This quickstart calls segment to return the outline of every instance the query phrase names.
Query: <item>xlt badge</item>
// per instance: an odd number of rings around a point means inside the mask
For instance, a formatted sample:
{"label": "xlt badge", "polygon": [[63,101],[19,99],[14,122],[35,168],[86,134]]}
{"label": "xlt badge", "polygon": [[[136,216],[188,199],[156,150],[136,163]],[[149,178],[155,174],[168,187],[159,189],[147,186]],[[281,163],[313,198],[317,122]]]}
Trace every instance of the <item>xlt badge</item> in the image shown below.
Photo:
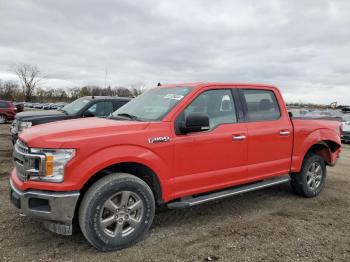
{"label": "xlt badge", "polygon": [[150,144],[153,143],[166,142],[170,140],[170,137],[168,136],[163,136],[159,137],[152,137],[148,138],[148,141]]}

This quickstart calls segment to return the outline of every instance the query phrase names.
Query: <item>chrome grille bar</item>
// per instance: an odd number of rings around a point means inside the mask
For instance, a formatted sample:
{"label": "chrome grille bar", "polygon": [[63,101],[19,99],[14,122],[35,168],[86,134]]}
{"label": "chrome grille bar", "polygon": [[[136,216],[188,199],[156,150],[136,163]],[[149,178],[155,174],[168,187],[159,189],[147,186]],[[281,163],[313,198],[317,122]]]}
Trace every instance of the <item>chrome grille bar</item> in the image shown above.
{"label": "chrome grille bar", "polygon": [[[18,139],[14,147],[13,153],[13,157],[15,165],[18,178],[23,181],[27,181],[30,176],[40,177],[45,175],[46,164],[46,160],[45,155],[35,154],[30,154],[29,149],[24,143],[19,140]],[[36,169],[35,162],[38,161],[38,166]]]}

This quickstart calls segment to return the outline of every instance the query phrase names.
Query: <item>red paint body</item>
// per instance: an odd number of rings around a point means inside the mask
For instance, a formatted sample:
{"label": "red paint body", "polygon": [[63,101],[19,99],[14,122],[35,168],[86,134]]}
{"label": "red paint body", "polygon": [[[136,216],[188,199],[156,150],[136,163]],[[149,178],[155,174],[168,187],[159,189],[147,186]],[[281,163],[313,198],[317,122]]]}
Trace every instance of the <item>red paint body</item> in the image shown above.
{"label": "red paint body", "polygon": [[[305,155],[312,146],[323,141],[330,141],[337,146],[335,150],[329,150],[323,153],[329,165],[334,165],[340,152],[340,123],[334,121],[290,119],[284,102],[278,89],[271,86],[259,85],[219,83],[180,84],[172,86],[189,86],[194,89],[164,117],[162,121],[156,122],[118,121],[108,119],[92,118],[72,120],[50,123],[31,128],[21,133],[20,139],[33,148],[77,148],[76,155],[66,167],[66,173],[63,183],[49,183],[29,181],[21,182],[12,171],[11,179],[19,190],[36,189],[59,191],[80,190],[90,178],[100,171],[114,164],[129,162],[140,163],[154,171],[160,183],[163,201],[167,202],[176,198],[201,193],[299,171]],[[175,134],[174,122],[176,118],[189,103],[205,90],[218,88],[246,88],[272,90],[276,96],[281,112],[281,116],[278,120],[270,121],[222,124],[209,131],[179,135]],[[150,144],[147,138],[169,136],[171,141],[161,143]],[[246,135],[247,139],[240,141],[232,141],[232,135]],[[281,136],[279,131],[290,131],[289,135]]]}
{"label": "red paint body", "polygon": [[7,107],[3,108],[0,107],[0,115],[4,115],[5,116],[7,120],[14,120],[15,116],[16,116],[17,110],[16,106],[11,102],[2,100],[0,100],[1,103],[7,104]]}

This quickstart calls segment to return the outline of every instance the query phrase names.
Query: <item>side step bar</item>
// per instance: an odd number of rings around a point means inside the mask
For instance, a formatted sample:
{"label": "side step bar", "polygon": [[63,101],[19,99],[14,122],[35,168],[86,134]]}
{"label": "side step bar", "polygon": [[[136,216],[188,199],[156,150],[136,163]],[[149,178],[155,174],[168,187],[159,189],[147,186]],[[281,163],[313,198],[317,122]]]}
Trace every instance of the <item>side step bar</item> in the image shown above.
{"label": "side step bar", "polygon": [[184,199],[168,203],[167,206],[170,209],[177,209],[190,207],[204,203],[224,198],[243,193],[260,189],[280,184],[285,183],[290,181],[289,175],[285,175],[283,176],[267,180],[257,182],[241,186],[238,186],[228,189],[213,193],[210,193],[206,195],[202,195],[197,197],[189,198]]}

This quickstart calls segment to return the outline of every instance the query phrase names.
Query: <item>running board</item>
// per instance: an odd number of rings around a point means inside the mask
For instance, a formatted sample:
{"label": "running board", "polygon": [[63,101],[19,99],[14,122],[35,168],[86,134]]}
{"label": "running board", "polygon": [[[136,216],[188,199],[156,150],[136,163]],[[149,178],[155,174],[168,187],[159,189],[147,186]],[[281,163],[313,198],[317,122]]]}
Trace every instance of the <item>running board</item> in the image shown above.
{"label": "running board", "polygon": [[190,207],[204,203],[224,198],[243,193],[260,189],[280,184],[285,183],[290,181],[289,175],[283,176],[267,180],[257,182],[241,186],[234,187],[232,188],[209,194],[196,197],[183,199],[181,200],[168,203],[167,206],[170,209],[177,209]]}

